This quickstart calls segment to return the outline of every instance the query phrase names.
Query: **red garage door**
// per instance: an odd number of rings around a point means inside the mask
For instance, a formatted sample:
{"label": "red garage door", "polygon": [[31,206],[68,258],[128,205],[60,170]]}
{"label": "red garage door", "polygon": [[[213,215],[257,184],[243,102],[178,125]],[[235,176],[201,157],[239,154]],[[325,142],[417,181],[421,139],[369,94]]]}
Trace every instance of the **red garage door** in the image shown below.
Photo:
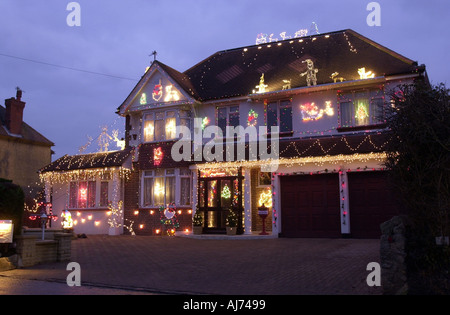
{"label": "red garage door", "polygon": [[281,177],[281,216],[282,220],[281,227],[281,235],[287,237],[330,237],[332,238],[341,236],[340,225],[340,219],[339,182],[337,174],[326,174],[322,175],[313,175],[285,176]]}
{"label": "red garage door", "polygon": [[386,172],[348,172],[349,198],[350,220],[350,231],[353,238],[379,238],[381,235],[380,224],[392,218],[400,213],[400,208],[396,198],[395,190],[390,185]]}

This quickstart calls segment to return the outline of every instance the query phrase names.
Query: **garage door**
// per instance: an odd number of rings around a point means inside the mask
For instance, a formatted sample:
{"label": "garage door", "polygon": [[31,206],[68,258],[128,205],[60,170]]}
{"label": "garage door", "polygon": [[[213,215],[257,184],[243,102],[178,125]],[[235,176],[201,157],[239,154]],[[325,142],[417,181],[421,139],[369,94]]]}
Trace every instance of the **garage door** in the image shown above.
{"label": "garage door", "polygon": [[351,235],[355,238],[379,238],[381,235],[380,224],[399,214],[399,204],[396,199],[396,195],[389,182],[386,172],[348,172],[350,223]]}
{"label": "garage door", "polygon": [[287,237],[341,237],[340,227],[339,198],[339,182],[337,174],[325,174],[323,175],[313,175],[285,176],[281,177],[281,187],[280,191],[281,201],[281,235]]}

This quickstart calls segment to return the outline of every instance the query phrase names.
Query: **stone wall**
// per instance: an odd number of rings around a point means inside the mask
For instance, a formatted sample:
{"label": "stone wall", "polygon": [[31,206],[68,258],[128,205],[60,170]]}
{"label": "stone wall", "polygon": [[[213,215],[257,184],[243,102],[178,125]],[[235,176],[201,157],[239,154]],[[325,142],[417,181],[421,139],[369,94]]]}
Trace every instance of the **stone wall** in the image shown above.
{"label": "stone wall", "polygon": [[68,233],[54,233],[54,240],[41,240],[35,235],[22,235],[14,237],[17,244],[16,251],[19,257],[17,267],[30,267],[40,263],[54,262],[59,261],[69,261],[71,257],[71,248],[72,234]]}
{"label": "stone wall", "polygon": [[381,281],[383,288],[383,293],[389,295],[407,294],[408,290],[407,279],[406,254],[406,229],[409,223],[406,216],[396,216],[380,225],[382,234],[380,242],[381,275]]}

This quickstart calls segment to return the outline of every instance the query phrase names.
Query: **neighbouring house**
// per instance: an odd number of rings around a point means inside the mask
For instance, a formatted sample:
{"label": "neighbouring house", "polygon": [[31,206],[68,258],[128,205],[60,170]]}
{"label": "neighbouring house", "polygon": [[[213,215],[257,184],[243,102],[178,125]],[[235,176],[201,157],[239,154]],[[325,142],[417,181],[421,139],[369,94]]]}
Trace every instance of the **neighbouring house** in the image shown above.
{"label": "neighbouring house", "polygon": [[52,150],[54,143],[49,140],[40,133],[23,121],[23,112],[26,104],[22,99],[22,91],[17,87],[16,98],[5,99],[5,107],[0,106],[0,178],[8,179],[22,187],[27,197],[35,198],[36,193],[43,189],[42,185],[39,178],[38,170],[51,162]]}
{"label": "neighbouring house", "polygon": [[[45,202],[51,203],[53,213],[58,219],[55,227],[61,228],[61,223],[67,222],[66,228],[72,228],[76,234],[104,234],[115,235],[122,234],[124,224],[123,207],[124,184],[131,172],[131,147],[123,150],[74,155],[65,155],[40,170],[40,177],[46,188]],[[131,231],[132,227],[132,221],[129,225]]]}
{"label": "neighbouring house", "polygon": [[[351,30],[339,31],[220,51],[181,73],[157,60],[153,62],[118,110],[118,114],[126,118],[127,145],[136,150],[129,182],[129,188],[125,188],[124,217],[136,222],[136,234],[156,234],[161,225],[158,209],[160,205],[174,204],[178,210],[181,230],[192,228],[186,216],[191,217],[196,208],[204,214],[203,233],[225,233],[226,214],[232,209],[238,214],[238,233],[250,234],[261,230],[262,222],[257,210],[263,203],[269,207],[268,229],[272,234],[290,237],[340,237],[371,238],[380,236],[379,224],[401,211],[395,200],[395,192],[390,188],[383,162],[385,158],[384,147],[392,138],[385,126],[385,108],[390,105],[389,94],[400,84],[410,83],[417,79],[427,80],[425,67]],[[256,127],[257,141],[247,128],[227,135],[226,127]],[[237,149],[241,145],[241,156],[225,149],[225,143]],[[191,136],[177,132],[176,126],[187,126]],[[192,145],[182,147],[180,139]],[[268,170],[267,165],[277,166]]]}

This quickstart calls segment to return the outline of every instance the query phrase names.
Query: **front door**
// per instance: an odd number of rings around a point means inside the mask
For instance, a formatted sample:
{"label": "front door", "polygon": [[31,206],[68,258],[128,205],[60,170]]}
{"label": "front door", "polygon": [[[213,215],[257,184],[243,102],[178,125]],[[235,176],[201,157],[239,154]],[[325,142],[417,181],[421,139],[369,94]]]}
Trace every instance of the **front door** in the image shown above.
{"label": "front door", "polygon": [[240,188],[242,185],[238,177],[232,176],[227,177],[203,178],[199,179],[199,210],[204,212],[204,233],[225,233],[226,229],[226,218],[230,210],[236,211],[235,212],[239,217],[237,231],[242,231],[242,207],[238,206],[242,204],[242,193]]}

